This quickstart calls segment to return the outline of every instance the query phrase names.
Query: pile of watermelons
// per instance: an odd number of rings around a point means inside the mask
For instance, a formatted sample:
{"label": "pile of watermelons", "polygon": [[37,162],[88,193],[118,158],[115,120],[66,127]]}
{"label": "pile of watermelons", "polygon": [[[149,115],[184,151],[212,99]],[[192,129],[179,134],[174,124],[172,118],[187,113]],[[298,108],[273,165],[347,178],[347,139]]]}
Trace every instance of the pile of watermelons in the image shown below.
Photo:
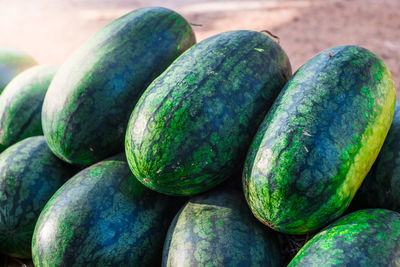
{"label": "pile of watermelons", "polygon": [[196,44],[192,26],[179,14],[164,8],[142,8],[134,11],[112,22],[92,37],[61,66],[38,66],[30,56],[15,50],[0,48],[0,144],[3,151],[0,155],[0,250],[3,264],[10,258],[30,259],[37,266],[203,266],[373,266],[400,266],[400,187],[400,111],[394,112],[396,95],[391,74],[381,59],[366,49],[355,46],[333,47],[313,57],[292,75],[288,57],[279,45],[264,33],[244,30],[221,33]]}

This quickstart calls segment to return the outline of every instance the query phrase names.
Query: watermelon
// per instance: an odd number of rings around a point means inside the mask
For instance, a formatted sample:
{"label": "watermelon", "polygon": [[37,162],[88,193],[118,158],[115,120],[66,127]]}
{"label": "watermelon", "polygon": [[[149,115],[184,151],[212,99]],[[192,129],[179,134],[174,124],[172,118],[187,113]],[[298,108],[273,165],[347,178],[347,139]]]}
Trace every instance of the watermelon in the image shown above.
{"label": "watermelon", "polygon": [[291,75],[291,67],[287,56],[278,44],[262,33],[242,30],[222,33],[209,38],[195,45],[178,58],[174,63],[147,88],[135,108],[130,118],[125,140],[125,149],[130,168],[137,178],[149,188],[162,193],[172,195],[192,195],[206,191],[230,177],[233,173],[241,170],[248,146],[259,125],[278,94]]}
{"label": "watermelon", "polygon": [[280,251],[276,234],[263,227],[252,215],[246,204],[245,200],[241,191],[219,188],[210,192],[196,196],[189,200],[176,216],[169,229],[163,251],[163,261],[162,266],[282,266],[282,255]]}
{"label": "watermelon", "polygon": [[37,136],[25,139],[11,146],[0,154],[0,252],[13,257],[26,258],[31,258],[31,241],[35,225],[41,211],[47,202],[56,191],[73,173],[68,165],[53,155],[47,145],[43,136]]}
{"label": "watermelon", "polygon": [[53,80],[45,97],[42,112],[43,131],[50,148],[58,157],[70,163],[85,165],[92,164],[124,149],[124,139],[126,127],[130,115],[134,106],[141,94],[154,78],[158,76],[175,58],[188,48],[195,43],[194,33],[186,20],[178,14],[168,9],[157,7],[139,9],[115,20],[99,31],[71,56],[60,68]]}
{"label": "watermelon", "polygon": [[24,70],[37,64],[35,60],[31,56],[19,50],[11,48],[5,47],[0,47],[0,94],[6,86],[12,79],[14,77],[19,73]]}
{"label": "watermelon", "polygon": [[51,65],[44,65],[30,68],[17,75],[6,87],[0,96],[0,146],[5,148],[28,137],[34,136],[43,135],[41,121],[41,112],[43,100],[49,85],[58,67]]}
{"label": "watermelon", "polygon": [[341,215],[348,206],[377,156],[389,129],[392,119],[396,96],[392,75],[381,59],[367,49],[355,46],[337,46],[322,52],[305,63],[292,77],[284,88],[260,127],[249,150],[243,174],[243,186],[247,201],[254,215],[266,225],[284,233],[293,234],[304,234],[317,230]]}
{"label": "watermelon", "polygon": [[355,197],[354,201],[356,206],[366,208],[382,208],[394,210],[400,212],[400,142],[400,104],[397,100],[392,123],[386,139],[377,159],[374,164],[371,170],[365,179]]}
{"label": "watermelon", "polygon": [[141,185],[132,174],[125,159],[125,155],[120,155],[100,162],[85,169],[74,176],[58,190],[44,208],[37,223],[33,237],[32,246],[33,259],[35,266],[159,266],[161,262],[162,247],[169,225],[177,211],[183,205],[182,200],[156,193]]}
{"label": "watermelon", "polygon": [[297,254],[288,266],[400,266],[400,214],[393,211],[382,209],[367,209],[351,213],[337,220],[312,238]]}

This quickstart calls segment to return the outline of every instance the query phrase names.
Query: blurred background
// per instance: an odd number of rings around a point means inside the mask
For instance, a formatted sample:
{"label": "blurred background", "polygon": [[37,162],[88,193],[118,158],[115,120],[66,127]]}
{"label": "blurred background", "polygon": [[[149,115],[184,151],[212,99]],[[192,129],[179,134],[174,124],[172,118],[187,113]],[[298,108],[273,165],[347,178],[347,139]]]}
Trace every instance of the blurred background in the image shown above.
{"label": "blurred background", "polygon": [[240,29],[260,30],[269,30],[280,37],[282,46],[287,53],[295,70],[316,53],[336,45],[351,44],[359,45],[371,50],[382,58],[389,67],[395,79],[396,87],[400,89],[400,0],[268,0],[260,1],[184,0],[161,1],[153,0],[30,0],[0,0],[0,45],[18,48],[30,54],[40,63],[55,63],[60,64],[76,49],[98,30],[114,19],[134,9],[147,6],[164,6],[175,10],[193,23],[203,25],[194,27],[198,41],[224,31]]}

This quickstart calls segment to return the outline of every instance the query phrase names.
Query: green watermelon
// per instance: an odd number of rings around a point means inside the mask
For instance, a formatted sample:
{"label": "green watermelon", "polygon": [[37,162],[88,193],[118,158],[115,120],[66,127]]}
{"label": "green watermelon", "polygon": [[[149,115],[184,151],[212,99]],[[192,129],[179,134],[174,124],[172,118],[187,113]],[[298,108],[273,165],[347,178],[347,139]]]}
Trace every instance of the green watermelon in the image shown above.
{"label": "green watermelon", "polygon": [[288,266],[290,267],[297,266],[384,266],[400,266],[400,214],[393,211],[381,209],[368,209],[351,213],[337,220],[312,238],[297,254]]}
{"label": "green watermelon", "polygon": [[0,47],[0,94],[6,86],[12,79],[14,77],[19,73],[24,70],[37,64],[35,60],[30,56],[23,52],[16,49],[5,47]]}
{"label": "green watermelon", "polygon": [[28,137],[34,136],[43,135],[41,121],[41,112],[43,100],[50,83],[57,70],[57,66],[47,65],[30,68],[17,75],[6,87],[0,96],[0,146],[5,148],[15,143]]}
{"label": "green watermelon", "polygon": [[73,174],[70,168],[67,164],[55,157],[48,147],[43,136],[38,136],[25,139],[11,146],[0,154],[0,252],[10,256],[22,258],[31,258],[31,243],[33,231],[37,220],[41,211],[47,202],[56,191]]}
{"label": "green watermelon", "polygon": [[168,227],[176,213],[182,204],[182,200],[156,193],[141,185],[132,174],[125,159],[125,155],[121,155],[100,162],[83,170],[74,176],[58,190],[44,208],[38,220],[33,237],[32,246],[33,259],[35,266],[69,266],[156,266],[161,264],[162,247]]}
{"label": "green watermelon", "polygon": [[125,132],[129,117],[139,97],[152,80],[156,77],[180,54],[196,42],[192,28],[185,19],[173,11],[158,7],[139,9],[115,20],[99,31],[62,65],[52,81],[45,98],[42,113],[43,131],[50,148],[58,157],[70,163],[88,165],[123,150]]}
{"label": "green watermelon", "polygon": [[235,172],[241,170],[247,149],[259,125],[278,94],[291,75],[291,67],[287,56],[278,44],[262,33],[251,31],[232,31],[213,36],[195,45],[178,58],[174,63],[147,88],[132,113],[128,126],[125,142],[125,148],[129,165],[132,171],[139,180],[148,187],[162,193],[172,195],[191,195],[206,191],[225,180]]}
{"label": "green watermelon", "polygon": [[356,206],[366,208],[382,208],[394,210],[400,212],[400,129],[400,102],[397,101],[391,126],[384,144],[371,170],[365,179],[355,197],[354,201]]}
{"label": "green watermelon", "polygon": [[394,83],[390,72],[381,59],[371,52],[363,48],[355,46],[339,46],[327,50],[312,58],[295,73],[286,85],[263,122],[249,150],[243,174],[243,187],[248,204],[256,217],[265,224],[281,232],[292,234],[304,234],[318,229],[341,215],[349,204],[377,156],[391,124],[396,97]]}
{"label": "green watermelon", "polygon": [[162,266],[282,266],[282,255],[279,249],[278,240],[275,233],[264,228],[252,215],[246,204],[241,191],[217,188],[219,189],[191,198],[175,217],[169,229],[164,247]]}

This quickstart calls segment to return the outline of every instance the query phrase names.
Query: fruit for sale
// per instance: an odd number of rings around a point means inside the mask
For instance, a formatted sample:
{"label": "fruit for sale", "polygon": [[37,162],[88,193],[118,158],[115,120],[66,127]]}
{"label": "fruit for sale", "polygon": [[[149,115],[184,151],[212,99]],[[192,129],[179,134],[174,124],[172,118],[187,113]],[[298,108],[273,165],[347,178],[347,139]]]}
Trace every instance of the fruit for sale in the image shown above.
{"label": "fruit for sale", "polygon": [[230,31],[211,37],[195,45],[183,54],[162,74],[148,87],[140,99],[131,116],[126,135],[125,146],[128,162],[133,173],[145,186],[162,193],[172,195],[193,195],[207,190],[224,181],[235,172],[240,171],[249,145],[259,125],[278,94],[291,75],[291,67],[287,56],[280,46],[264,34],[252,31]]}
{"label": "fruit for sale", "polygon": [[355,46],[339,46],[327,50],[312,58],[295,73],[282,91],[262,124],[251,145],[245,165],[243,177],[243,185],[247,201],[254,215],[262,222],[278,231],[293,234],[302,234],[317,230],[341,215],[347,207],[374,162],[385,139],[391,123],[396,99],[395,89],[391,73],[380,58],[366,49]]}

